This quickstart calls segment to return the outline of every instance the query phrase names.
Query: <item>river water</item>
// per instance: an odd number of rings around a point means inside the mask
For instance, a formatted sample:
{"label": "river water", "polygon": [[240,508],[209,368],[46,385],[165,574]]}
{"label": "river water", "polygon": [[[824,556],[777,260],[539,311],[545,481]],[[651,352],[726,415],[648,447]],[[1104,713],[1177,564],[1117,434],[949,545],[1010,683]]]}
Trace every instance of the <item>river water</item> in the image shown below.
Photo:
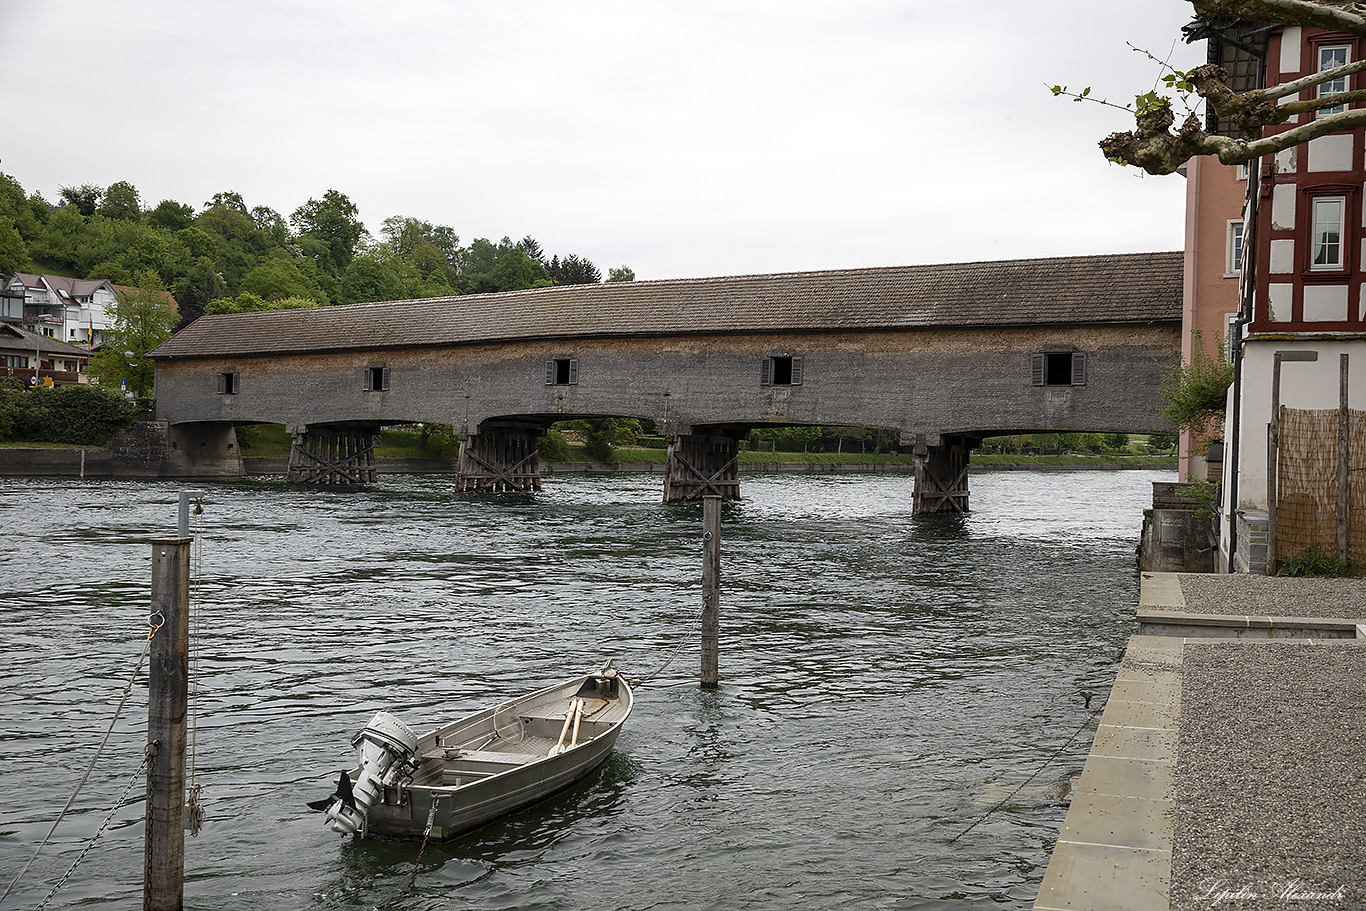
{"label": "river water", "polygon": [[[186,907],[197,909],[923,909],[1028,908],[1034,898],[1095,726],[1079,692],[1107,692],[1138,601],[1134,548],[1153,482],[1170,473],[1077,471],[975,474],[969,517],[912,519],[909,476],[744,476],[742,501],[724,508],[721,691],[698,691],[701,508],[661,506],[659,476],[553,477],[537,497],[459,498],[445,477],[390,477],[365,490],[298,489],[273,480],[209,485],[195,552],[195,772],[208,819],[186,846]],[[0,605],[7,630],[0,651],[0,889],[6,888],[47,832],[89,761],[137,664],[145,636],[152,536],[174,533],[176,484],[7,479],[0,488]],[[379,709],[389,709],[420,731],[499,700],[596,667],[608,656],[630,676],[650,677],[615,753],[600,773],[560,797],[422,854],[415,843],[339,840],[304,803],[329,794],[338,769],[351,765],[349,738]],[[133,782],[131,795],[48,908],[136,908],[142,891],[142,782],[135,777],[146,736],[145,672],[88,783],[5,907],[36,908]]]}

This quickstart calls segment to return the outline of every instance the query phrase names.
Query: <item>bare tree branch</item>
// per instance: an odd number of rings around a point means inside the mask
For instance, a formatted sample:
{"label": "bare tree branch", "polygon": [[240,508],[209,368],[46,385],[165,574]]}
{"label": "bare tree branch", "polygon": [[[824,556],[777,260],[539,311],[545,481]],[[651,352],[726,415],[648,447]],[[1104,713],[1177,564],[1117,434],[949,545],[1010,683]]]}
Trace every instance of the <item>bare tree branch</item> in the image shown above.
{"label": "bare tree branch", "polygon": [[1196,117],[1189,117],[1176,133],[1169,131],[1174,121],[1169,104],[1165,99],[1138,115],[1138,129],[1128,133],[1115,133],[1100,142],[1100,147],[1109,159],[1140,167],[1152,174],[1172,174],[1191,157],[1208,154],[1216,155],[1225,164],[1239,163],[1296,146],[1318,137],[1366,125],[1366,109],[1349,110],[1313,121],[1274,135],[1252,140],[1235,139],[1205,132]]}
{"label": "bare tree branch", "polygon": [[[1349,110],[1318,118],[1274,135],[1258,138],[1265,127],[1282,125],[1295,116],[1344,105],[1366,102],[1366,89],[1283,103],[1277,101],[1366,70],[1366,59],[1311,74],[1276,86],[1239,93],[1230,88],[1226,71],[1216,65],[1203,65],[1184,75],[1189,84],[1215,114],[1249,138],[1239,139],[1207,133],[1193,114],[1174,132],[1170,99],[1160,99],[1138,111],[1134,131],[1112,134],[1099,144],[1110,160],[1139,167],[1153,174],[1173,173],[1192,156],[1214,154],[1225,164],[1239,163],[1296,146],[1318,137],[1366,125],[1366,109]],[[1204,18],[1235,17],[1245,21],[1317,26],[1366,38],[1366,3],[1343,0],[1191,0],[1195,12]]]}
{"label": "bare tree branch", "polygon": [[1315,0],[1191,0],[1194,11],[1202,17],[1235,16],[1250,21],[1276,22],[1293,25],[1311,25],[1361,36],[1366,35],[1366,16],[1362,15],[1360,3],[1315,2]]}

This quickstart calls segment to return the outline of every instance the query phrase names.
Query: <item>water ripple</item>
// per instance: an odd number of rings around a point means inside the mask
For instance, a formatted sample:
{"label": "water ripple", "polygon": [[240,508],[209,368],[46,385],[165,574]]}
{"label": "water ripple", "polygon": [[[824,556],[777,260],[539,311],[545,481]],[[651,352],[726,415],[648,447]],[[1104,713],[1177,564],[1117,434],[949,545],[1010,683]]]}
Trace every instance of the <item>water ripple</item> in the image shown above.
{"label": "water ripple", "polygon": [[[353,733],[376,709],[393,709],[419,730],[614,657],[630,674],[647,675],[678,651],[660,683],[686,681],[698,668],[696,625],[700,600],[700,508],[661,506],[658,477],[552,478],[538,497],[465,498],[451,493],[449,478],[387,478],[367,490],[306,490],[268,480],[208,485],[195,571],[195,759],[209,821],[187,845],[186,905],[202,909],[674,909],[819,907],[929,909],[1029,907],[1065,810],[1057,800],[1084,756],[1083,742],[967,838],[950,840],[1035,771],[1085,720],[1078,692],[1104,688],[1131,627],[1137,584],[1132,551],[1154,473],[1009,473],[972,477],[974,512],[963,518],[911,519],[909,478],[902,476],[746,476],[743,501],[725,506],[720,693],[701,693],[693,686],[642,688],[632,722],[603,771],[555,799],[446,845],[428,845],[414,890],[406,888],[417,847],[393,842],[338,842],[302,804],[327,792]],[[7,545],[0,553],[8,659],[0,662],[0,762],[8,784],[0,821],[0,878],[8,883],[47,828],[106,726],[145,639],[151,537],[172,531],[174,484],[13,479],[0,492]],[[145,737],[145,678],[77,804],[21,888],[18,905],[34,905],[82,847],[136,767]],[[131,801],[51,907],[126,908],[141,889],[141,800]]]}

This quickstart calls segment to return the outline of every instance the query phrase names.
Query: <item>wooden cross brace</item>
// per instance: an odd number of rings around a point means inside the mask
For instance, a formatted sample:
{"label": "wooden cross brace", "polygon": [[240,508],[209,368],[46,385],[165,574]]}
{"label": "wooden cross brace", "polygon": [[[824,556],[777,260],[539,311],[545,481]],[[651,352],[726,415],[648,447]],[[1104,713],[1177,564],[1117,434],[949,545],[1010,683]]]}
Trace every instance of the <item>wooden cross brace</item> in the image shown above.
{"label": "wooden cross brace", "polygon": [[950,484],[946,486],[941,480],[928,471],[924,472],[923,479],[934,486],[935,490],[922,492],[919,497],[923,500],[928,499],[947,500],[956,512],[963,513],[967,511],[960,501],[966,494],[965,486],[968,473],[967,467],[961,470]]}
{"label": "wooden cross brace", "polygon": [[738,481],[717,481],[724,474],[738,469],[738,456],[734,457],[712,474],[706,475],[679,453],[673,454],[682,467],[687,468],[694,476],[694,480],[675,482],[701,488],[694,495],[699,496],[705,496],[708,491],[717,496],[725,496],[723,488],[738,488]]}
{"label": "wooden cross brace", "polygon": [[466,456],[484,468],[489,474],[481,476],[481,479],[492,479],[495,483],[502,482],[516,489],[522,489],[526,480],[534,475],[533,471],[528,470],[519,475],[515,474],[534,458],[535,452],[529,454],[505,469],[496,466],[470,451]]}
{"label": "wooden cross brace", "polygon": [[359,463],[375,449],[373,439],[366,447],[352,454],[341,462],[335,462],[319,455],[305,445],[300,444],[296,450],[299,456],[310,460],[315,464],[291,466],[291,470],[304,471],[324,470],[333,472],[354,483],[364,483],[364,478],[360,477],[367,469]]}

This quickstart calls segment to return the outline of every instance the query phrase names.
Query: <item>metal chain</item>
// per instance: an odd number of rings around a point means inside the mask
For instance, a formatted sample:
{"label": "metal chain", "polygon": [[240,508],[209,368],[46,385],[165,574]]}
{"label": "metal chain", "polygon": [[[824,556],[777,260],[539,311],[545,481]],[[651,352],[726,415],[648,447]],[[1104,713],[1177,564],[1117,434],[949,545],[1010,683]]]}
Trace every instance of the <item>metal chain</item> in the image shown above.
{"label": "metal chain", "polygon": [[[119,719],[139,673],[147,656],[152,640],[164,622],[164,617],[159,612],[149,620],[149,631],[145,640],[136,666],[125,687],[110,724],[74,790],[44,838],[28,861],[0,896],[1,903],[17,885],[30,868],[43,848],[47,845],[56,829],[71,807],[87,780]],[[155,617],[161,618],[159,623]]]}
{"label": "metal chain", "polygon": [[142,776],[151,757],[150,748],[144,752],[143,760],[129,782],[123,794],[115,804],[103,822],[73,862],[71,866],[37,907],[36,911],[42,911],[70,877],[101,835],[110,825],[118,811],[127,800],[129,795]]}
{"label": "metal chain", "polygon": [[413,886],[433,826],[441,796],[434,795],[427,819],[422,842],[414,867],[410,875],[409,888]]}
{"label": "metal chain", "polygon": [[1046,759],[1040,767],[1008,795],[965,829],[953,837],[950,842],[954,842],[974,829],[1007,803],[1046,768],[1050,763],[1064,752],[1076,739],[1095,717],[1103,712],[1104,706],[1090,712],[1082,723],[1065,743]]}

